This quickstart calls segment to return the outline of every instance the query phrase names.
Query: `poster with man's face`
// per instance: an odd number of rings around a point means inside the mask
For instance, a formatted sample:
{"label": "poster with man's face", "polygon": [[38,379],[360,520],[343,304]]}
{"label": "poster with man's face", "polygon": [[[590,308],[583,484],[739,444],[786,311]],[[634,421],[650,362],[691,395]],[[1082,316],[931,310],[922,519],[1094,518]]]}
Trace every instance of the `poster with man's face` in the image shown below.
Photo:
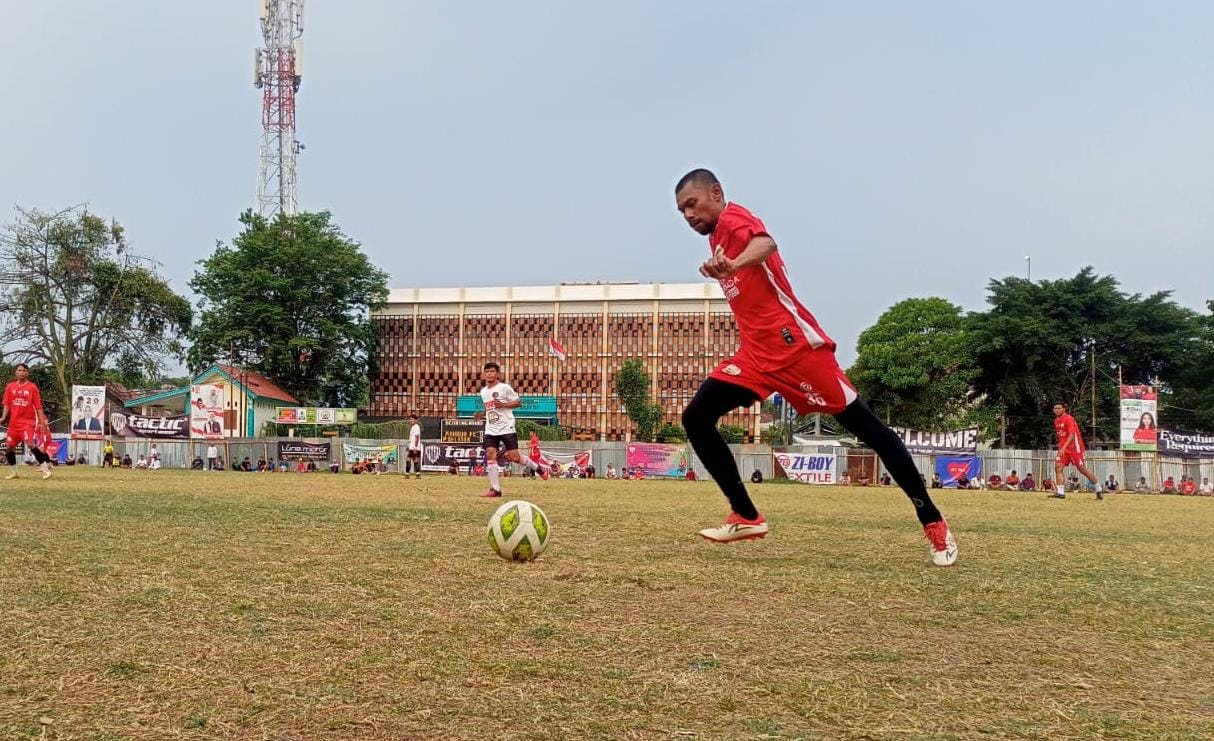
{"label": "poster with man's face", "polygon": [[71,422],[71,438],[76,439],[103,439],[104,435],[105,401],[105,386],[94,386],[74,385],[72,389]]}

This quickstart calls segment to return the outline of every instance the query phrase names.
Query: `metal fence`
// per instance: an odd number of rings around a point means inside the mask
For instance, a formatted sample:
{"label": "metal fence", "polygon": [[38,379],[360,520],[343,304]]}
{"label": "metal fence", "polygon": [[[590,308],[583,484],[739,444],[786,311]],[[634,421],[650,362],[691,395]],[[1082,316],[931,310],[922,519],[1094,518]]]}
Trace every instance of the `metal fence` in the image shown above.
{"label": "metal fence", "polygon": [[[155,441],[163,468],[188,468],[195,459],[205,460],[208,446],[214,444],[227,469],[248,457],[253,464],[260,459],[277,460],[278,441],[332,443],[332,460],[342,461],[342,445],[346,443],[369,446],[398,445],[403,450],[407,441],[394,439],[314,438],[255,438],[209,441]],[[1122,486],[1132,488],[1141,476],[1152,490],[1158,491],[1169,475],[1179,482],[1183,474],[1200,482],[1204,478],[1214,479],[1214,459],[1183,459],[1166,457],[1148,452],[1113,451],[1087,451],[1087,465],[1102,483],[1112,473]],[[865,470],[875,481],[885,470],[873,452],[828,445],[779,447],[763,445],[731,445],[730,449],[745,481],[757,470],[766,481],[774,476],[774,452],[812,453],[836,453],[839,457],[838,471]],[[1021,478],[1031,471],[1037,481],[1054,477],[1054,451],[992,449],[977,451],[983,477],[996,473],[1005,478],[1014,469]],[[618,472],[626,466],[627,442],[562,442],[543,442],[544,452],[564,457],[589,450],[598,475],[603,477],[610,463]],[[75,440],[70,443],[70,458],[83,457],[87,465],[100,465],[104,442]],[[153,441],[134,438],[114,438],[113,443],[117,457],[129,454],[133,460],[149,454]],[[913,454],[917,468],[929,481],[934,471],[936,454]],[[708,474],[701,461],[692,453],[692,468],[699,479],[707,478]],[[402,460],[388,466],[389,471],[398,472],[404,464]]]}

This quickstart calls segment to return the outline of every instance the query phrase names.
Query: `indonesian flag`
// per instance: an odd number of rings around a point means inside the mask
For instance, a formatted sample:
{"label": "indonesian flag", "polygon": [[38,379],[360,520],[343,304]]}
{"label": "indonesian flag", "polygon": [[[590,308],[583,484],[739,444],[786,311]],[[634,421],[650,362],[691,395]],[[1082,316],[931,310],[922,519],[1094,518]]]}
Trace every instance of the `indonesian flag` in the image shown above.
{"label": "indonesian flag", "polygon": [[565,347],[554,338],[550,338],[549,347],[549,354],[564,362],[567,357],[567,353]]}

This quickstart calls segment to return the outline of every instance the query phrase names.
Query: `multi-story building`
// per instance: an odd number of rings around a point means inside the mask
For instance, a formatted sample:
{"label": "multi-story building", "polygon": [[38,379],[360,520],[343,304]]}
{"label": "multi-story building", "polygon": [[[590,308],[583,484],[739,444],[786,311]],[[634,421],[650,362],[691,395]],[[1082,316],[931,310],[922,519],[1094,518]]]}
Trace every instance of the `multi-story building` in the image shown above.
{"label": "multi-story building", "polygon": [[[527,399],[522,415],[557,421],[580,439],[622,440],[632,427],[614,391],[615,372],[631,357],[644,360],[652,382],[651,395],[662,407],[668,421],[677,422],[681,411],[708,372],[737,348],[738,336],[734,320],[718,284],[632,284],[608,283],[529,287],[392,289],[387,304],[372,315],[380,336],[367,413],[374,418],[402,417],[414,411],[424,416],[467,416],[480,406],[474,396],[482,386],[480,369],[489,359],[500,363],[506,380]],[[758,407],[731,414],[724,422],[745,427],[749,439],[757,435]],[[550,352],[550,339],[561,343],[568,356],[562,361]]]}

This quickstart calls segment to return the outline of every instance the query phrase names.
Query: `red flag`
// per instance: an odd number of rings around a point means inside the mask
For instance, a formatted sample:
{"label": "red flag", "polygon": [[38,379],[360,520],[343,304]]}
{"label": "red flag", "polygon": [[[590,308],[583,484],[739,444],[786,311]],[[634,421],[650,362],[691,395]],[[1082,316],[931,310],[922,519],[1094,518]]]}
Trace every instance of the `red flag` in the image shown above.
{"label": "red flag", "polygon": [[564,362],[567,357],[567,353],[565,347],[554,338],[550,338],[549,349],[549,354]]}

